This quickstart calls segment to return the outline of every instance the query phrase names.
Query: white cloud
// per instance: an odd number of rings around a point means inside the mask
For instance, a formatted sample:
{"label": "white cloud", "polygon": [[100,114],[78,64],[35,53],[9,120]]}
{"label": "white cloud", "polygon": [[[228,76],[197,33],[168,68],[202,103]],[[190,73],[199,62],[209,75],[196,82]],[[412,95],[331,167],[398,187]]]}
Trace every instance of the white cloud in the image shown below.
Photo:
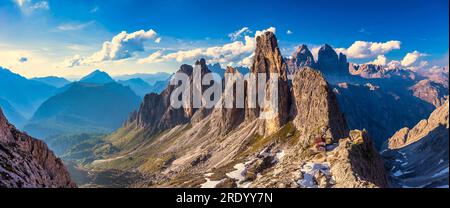
{"label": "white cloud", "polygon": [[370,62],[369,63],[371,64],[385,66],[387,63],[387,58],[383,55],[378,55],[376,59],[374,61]]}
{"label": "white cloud", "polygon": [[287,30],[286,33],[288,35],[290,35],[294,33],[290,30]]}
{"label": "white cloud", "polygon": [[410,53],[407,53],[403,59],[402,58],[401,65],[405,67],[409,67],[411,66],[418,61],[420,57],[426,56],[426,54],[421,53],[417,51],[414,51]]}
{"label": "white cloud", "polygon": [[341,52],[347,55],[348,58],[360,59],[367,58],[371,58],[375,57],[379,55],[383,55],[393,50],[400,49],[401,42],[392,40],[383,43],[381,42],[374,42],[358,41],[354,42],[348,49],[340,48],[336,49],[337,52]]}
{"label": "white cloud", "polygon": [[229,34],[228,37],[233,41],[235,41],[243,35],[245,35],[249,33],[253,33],[252,32],[248,27],[243,27],[243,28],[239,30]]}
{"label": "white cloud", "polygon": [[164,59],[162,57],[162,51],[160,50],[155,52],[149,56],[145,58],[137,60],[139,61],[137,62],[141,64],[146,63],[156,63],[164,61]]}
{"label": "white cloud", "polygon": [[24,14],[29,14],[37,10],[49,10],[50,8],[48,2],[44,0],[39,1],[29,0],[15,0],[15,2],[19,7]]}
{"label": "white cloud", "polygon": [[84,58],[77,54],[78,55],[72,56],[74,57],[65,58],[65,59],[63,63],[64,66],[69,67],[73,67],[82,65],[84,61]]}
{"label": "white cloud", "polygon": [[64,31],[68,31],[81,30],[93,24],[95,22],[93,21],[88,21],[90,22],[82,23],[68,23],[62,24],[57,27],[58,30]]}
{"label": "white cloud", "polygon": [[318,55],[319,49],[320,51],[321,46],[316,46],[318,47],[314,47],[311,49],[311,53],[312,53],[315,60],[317,61]]}
{"label": "white cloud", "polygon": [[161,41],[161,37],[157,37],[159,38],[156,38],[154,42],[156,43],[160,43]]}
{"label": "white cloud", "polygon": [[78,55],[71,58],[66,58],[65,65],[69,67],[77,66],[82,65],[88,65],[96,63],[100,63],[106,61],[116,61],[126,59],[132,57],[136,52],[140,52],[144,51],[144,43],[148,40],[154,40],[158,42],[157,33],[151,29],[147,31],[141,30],[132,33],[128,33],[124,31],[113,37],[111,41],[107,41],[103,43],[101,50],[95,53],[88,57],[82,57]]}
{"label": "white cloud", "polygon": [[157,51],[145,58],[138,60],[138,63],[156,63],[160,62],[169,61],[183,62],[192,61],[201,58],[205,58],[208,62],[213,63],[220,63],[226,65],[241,65],[250,66],[253,58],[253,54],[256,47],[255,37],[262,34],[267,31],[275,32],[276,28],[272,27],[262,31],[256,31],[255,36],[251,37],[247,35],[245,36],[243,41],[235,41],[221,46],[217,46],[204,48],[197,48],[189,50],[182,50],[166,54],[163,54],[163,51]]}

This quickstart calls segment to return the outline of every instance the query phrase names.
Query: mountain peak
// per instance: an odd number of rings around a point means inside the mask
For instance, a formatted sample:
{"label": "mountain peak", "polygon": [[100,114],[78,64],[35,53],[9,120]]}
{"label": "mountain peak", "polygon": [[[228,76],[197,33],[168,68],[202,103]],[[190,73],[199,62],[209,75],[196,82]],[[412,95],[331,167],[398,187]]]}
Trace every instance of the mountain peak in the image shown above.
{"label": "mountain peak", "polygon": [[292,59],[287,60],[288,67],[290,71],[291,75],[292,74],[297,70],[301,68],[306,66],[314,68],[317,68],[317,65],[314,59],[313,55],[305,44],[301,44],[297,49],[292,55]]}
{"label": "mountain peak", "polygon": [[107,73],[102,71],[98,69],[97,69],[86,76],[81,79],[80,82],[91,83],[99,84],[103,84],[111,82],[115,82],[114,81]]}
{"label": "mountain peak", "polygon": [[[282,56],[279,48],[277,39],[273,32],[268,31],[263,34],[258,36],[256,40],[256,48],[252,66],[250,72],[255,74],[260,73],[268,75],[270,79],[270,74],[274,73],[278,73],[278,105],[270,108],[278,108],[277,113],[274,119],[269,119],[265,121],[265,134],[269,134],[275,132],[277,128],[278,128],[286,123],[288,117],[289,101],[289,93],[287,77],[287,66]],[[267,109],[261,108],[248,108],[246,114],[246,120],[253,120],[259,117],[260,112],[275,110],[268,108]]]}

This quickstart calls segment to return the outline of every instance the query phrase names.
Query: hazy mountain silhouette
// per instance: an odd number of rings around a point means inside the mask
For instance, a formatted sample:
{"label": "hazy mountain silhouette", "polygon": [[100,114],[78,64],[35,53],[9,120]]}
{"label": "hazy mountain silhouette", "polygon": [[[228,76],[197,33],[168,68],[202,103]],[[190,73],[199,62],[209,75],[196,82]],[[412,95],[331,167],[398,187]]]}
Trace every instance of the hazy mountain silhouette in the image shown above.
{"label": "hazy mountain silhouette", "polygon": [[67,79],[59,77],[53,76],[49,76],[45,77],[39,77],[31,79],[32,80],[36,81],[49,85],[59,88],[64,86],[70,83]]}
{"label": "hazy mountain silhouette", "polygon": [[[109,132],[119,127],[126,119],[130,113],[138,107],[141,99],[129,88],[114,82],[103,84],[75,82],[67,90],[52,97],[42,104],[27,124],[24,129],[32,135],[40,137],[45,137],[51,135],[70,133],[91,132]],[[90,78],[97,78],[94,76],[89,76],[90,80],[95,80]],[[106,79],[94,79],[101,80],[106,81]],[[102,73],[101,77],[106,78]]]}
{"label": "hazy mountain silhouette", "polygon": [[31,117],[35,111],[43,102],[56,93],[57,88],[34,80],[29,80],[4,68],[0,67],[0,98],[4,99],[14,107],[21,114],[25,117]]}

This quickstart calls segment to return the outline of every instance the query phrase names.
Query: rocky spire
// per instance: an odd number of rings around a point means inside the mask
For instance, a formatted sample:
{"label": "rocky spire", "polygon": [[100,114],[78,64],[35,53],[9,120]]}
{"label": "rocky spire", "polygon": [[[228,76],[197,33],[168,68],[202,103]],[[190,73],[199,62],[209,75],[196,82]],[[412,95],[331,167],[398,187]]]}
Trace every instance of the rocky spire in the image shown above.
{"label": "rocky spire", "polygon": [[[138,126],[147,128],[151,134],[163,130],[174,127],[177,125],[188,123],[193,118],[195,113],[199,112],[206,115],[197,115],[196,119],[201,119],[211,112],[196,108],[191,105],[186,108],[174,108],[171,106],[170,99],[172,92],[179,86],[170,85],[160,94],[152,93],[145,96],[138,112],[137,112],[129,119],[128,123],[132,123],[135,121]],[[183,73],[190,77],[191,90],[193,87],[194,68],[189,65],[183,64],[177,72],[178,73]],[[200,67],[202,77],[206,74],[210,72],[207,67],[205,59],[200,59],[195,62],[195,65]],[[210,86],[202,86],[202,92],[209,87]],[[191,91],[191,98],[192,96],[192,90]],[[192,105],[192,98],[191,103]]]}
{"label": "rocky spire", "polygon": [[349,69],[349,64],[347,60],[347,56],[342,53],[339,53],[338,63],[339,67],[339,72],[342,73],[348,73]]}
{"label": "rocky spire", "polygon": [[292,58],[287,61],[288,67],[291,73],[305,66],[311,67],[313,68],[317,68],[317,65],[312,54],[306,45],[302,44],[302,45],[298,47],[296,51],[292,54]]}
{"label": "rocky spire", "polygon": [[292,99],[293,101],[291,114],[294,119],[294,124],[300,132],[302,142],[309,145],[314,139],[318,137],[336,142],[340,139],[345,138],[348,134],[348,128],[343,115],[340,111],[336,97],[332,90],[321,73],[308,67],[305,67],[294,74],[292,93]]}
{"label": "rocky spire", "polygon": [[70,175],[60,159],[55,156],[52,151],[50,151],[45,143],[39,140],[33,138],[21,132],[11,125],[4,116],[0,108],[0,187],[9,188],[21,188],[25,187],[32,188],[59,187],[76,187],[75,183],[70,179]]}
{"label": "rocky spire", "polygon": [[318,54],[318,68],[324,73],[333,73],[339,70],[339,58],[337,54],[333,48],[330,45],[326,44],[320,48]]}
{"label": "rocky spire", "polygon": [[[224,98],[229,99],[233,98],[233,108],[221,108],[217,109],[213,116],[220,120],[217,124],[222,133],[226,134],[227,133],[234,128],[244,121],[245,113],[244,108],[238,108],[236,102],[237,96],[237,87],[235,82],[232,87],[232,91],[225,90],[223,97],[221,101],[225,107],[225,102]],[[241,74],[238,70],[232,67],[228,66],[224,72],[230,74],[234,75]],[[232,97],[230,93],[232,92]]]}
{"label": "rocky spire", "polygon": [[[265,123],[265,133],[269,134],[275,131],[284,124],[286,123],[289,115],[288,108],[289,110],[289,93],[287,75],[287,66],[284,61],[281,54],[276,37],[273,32],[266,32],[256,38],[256,49],[251,71],[256,75],[259,73],[264,73],[267,75],[266,86],[268,86],[268,81],[270,77],[270,73],[278,73],[278,112],[274,119],[266,120]],[[246,109],[246,120],[252,120],[257,119],[262,111],[270,111],[270,109],[253,108],[253,109]],[[266,97],[270,98],[270,94],[267,90]]]}

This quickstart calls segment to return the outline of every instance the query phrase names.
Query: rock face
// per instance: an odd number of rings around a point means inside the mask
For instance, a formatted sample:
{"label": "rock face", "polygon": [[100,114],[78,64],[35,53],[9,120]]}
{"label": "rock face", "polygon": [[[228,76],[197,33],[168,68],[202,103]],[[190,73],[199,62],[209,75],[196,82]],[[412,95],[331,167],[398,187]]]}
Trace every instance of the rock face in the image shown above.
{"label": "rock face", "polygon": [[339,58],[337,54],[333,48],[330,45],[326,44],[320,48],[318,54],[318,60],[317,62],[319,70],[323,72],[324,73],[338,73],[340,68],[339,62]]}
{"label": "rock face", "polygon": [[443,105],[438,108],[431,114],[429,118],[421,121],[413,129],[404,128],[395,133],[389,140],[388,145],[388,149],[384,150],[382,154],[386,161],[388,161],[387,166],[391,173],[391,180],[394,187],[422,187],[434,188],[439,187],[444,188],[448,188],[449,184],[449,103],[448,99]]}
{"label": "rock face", "polygon": [[367,187],[388,187],[387,175],[385,173],[383,160],[375,149],[371,139],[365,131],[354,130],[349,133],[349,137],[339,141],[339,146],[334,149],[336,158],[331,159],[334,164],[331,168],[331,172],[332,172],[337,184],[336,187],[352,187],[356,188]]}
{"label": "rock face", "polygon": [[[231,98],[235,99],[233,101],[233,108],[222,108],[215,110],[217,111],[217,115],[216,116],[220,117],[220,121],[218,123],[219,128],[222,129],[224,133],[228,133],[231,130],[236,127],[244,121],[245,117],[245,112],[243,108],[238,108],[236,102],[237,98],[236,97],[237,87],[236,83],[235,83],[230,90],[230,92],[226,91],[223,97]],[[231,75],[239,75],[240,73],[239,71],[229,66],[228,66],[225,72]],[[222,98],[221,102],[225,105],[224,101]],[[231,92],[232,94],[234,96],[231,96]]]}
{"label": "rock face", "polygon": [[335,94],[330,87],[321,73],[308,67],[305,67],[294,74],[292,93],[292,98],[294,101],[292,106],[293,120],[294,124],[300,132],[301,137],[307,137],[302,139],[306,142],[310,143],[317,137],[326,139],[330,139],[335,142],[346,137],[347,137],[348,131],[347,124],[342,113],[340,112]]}
{"label": "rock face", "polygon": [[19,131],[8,122],[0,109],[0,187],[7,188],[53,188],[60,187],[65,188],[76,187],[75,183],[71,181],[69,174],[61,160],[54,155],[52,151],[50,151],[45,143],[39,140],[33,138]]}
{"label": "rock face", "polygon": [[[277,112],[273,119],[266,119],[265,124],[265,134],[269,134],[274,132],[287,122],[289,114],[289,92],[287,76],[287,66],[282,57],[275,35],[271,32],[266,32],[256,38],[256,49],[253,63],[251,69],[251,73],[255,74],[258,78],[258,74],[266,74],[266,100],[269,100],[273,96],[268,89],[269,87],[269,78],[271,77],[271,73],[278,73],[278,106],[271,106],[265,109],[260,106],[256,108],[246,108],[246,120],[253,120],[260,117],[260,113],[276,110]],[[257,95],[259,100],[261,95]],[[257,79],[257,83],[261,81]]]}
{"label": "rock face", "polygon": [[414,96],[420,98],[420,99],[432,104],[437,107],[441,106],[445,101],[445,96],[448,96],[448,89],[447,89],[442,85],[434,82],[428,79],[425,79],[418,82],[418,83],[408,89],[412,92]]}
{"label": "rock face", "polygon": [[297,70],[303,67],[306,67],[317,68],[317,65],[312,54],[306,45],[302,45],[297,48],[297,49],[292,55],[292,59],[287,60],[287,64],[289,69],[289,72],[292,74]]}

